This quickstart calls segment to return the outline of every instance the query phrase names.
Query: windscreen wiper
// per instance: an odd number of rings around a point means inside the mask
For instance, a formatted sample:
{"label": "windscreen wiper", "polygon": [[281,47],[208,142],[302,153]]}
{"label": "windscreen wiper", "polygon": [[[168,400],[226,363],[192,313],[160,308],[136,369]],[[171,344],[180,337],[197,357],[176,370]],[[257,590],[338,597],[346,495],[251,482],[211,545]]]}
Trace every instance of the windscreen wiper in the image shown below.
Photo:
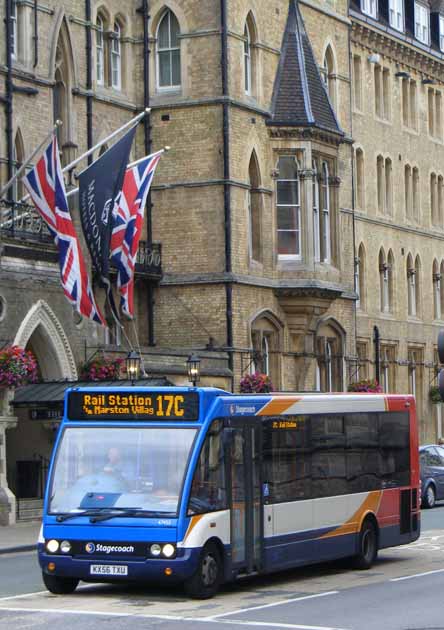
{"label": "windscreen wiper", "polygon": [[160,517],[171,518],[176,516],[175,513],[170,513],[150,511],[139,508],[128,509],[122,508],[111,508],[113,511],[91,515],[90,522],[95,523],[118,517],[139,517],[137,516],[146,517]]}
{"label": "windscreen wiper", "polygon": [[70,519],[75,518],[79,516],[92,516],[101,514],[103,512],[100,510],[94,510],[88,509],[90,510],[85,510],[74,512],[70,512],[57,515],[56,520],[58,522],[63,522]]}

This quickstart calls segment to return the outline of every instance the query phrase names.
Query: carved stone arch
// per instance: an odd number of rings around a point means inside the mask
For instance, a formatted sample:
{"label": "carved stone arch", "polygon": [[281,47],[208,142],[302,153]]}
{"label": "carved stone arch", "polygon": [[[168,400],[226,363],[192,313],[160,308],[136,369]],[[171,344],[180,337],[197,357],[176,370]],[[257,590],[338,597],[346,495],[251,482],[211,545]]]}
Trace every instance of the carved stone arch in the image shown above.
{"label": "carved stone arch", "polygon": [[59,320],[49,305],[43,300],[39,300],[27,313],[16,334],[13,344],[24,348],[31,342],[39,363],[43,379],[48,380],[77,380],[77,371],[74,356],[67,336]]}
{"label": "carved stone arch", "polygon": [[105,29],[109,29],[111,22],[111,15],[109,9],[105,5],[101,4],[96,8],[95,14],[94,12],[93,16],[94,25],[97,21],[97,19],[100,15],[104,23],[104,27]]}
{"label": "carved stone arch", "polygon": [[252,45],[258,42],[258,38],[259,36],[257,22],[253,10],[250,9],[247,13],[244,21],[248,26],[250,33]]}
{"label": "carved stone arch", "polygon": [[150,21],[150,37],[157,38],[157,32],[160,21],[167,10],[171,11],[177,19],[179,24],[180,33],[188,32],[189,28],[188,21],[182,8],[178,3],[173,0],[160,0],[159,2],[155,2],[150,8],[150,13],[152,17]]}
{"label": "carved stone arch", "polygon": [[[261,173],[261,168],[259,160],[257,151],[255,147],[250,149],[249,156],[247,178],[249,184],[256,188],[260,188],[262,180]],[[253,182],[251,177],[251,173],[252,167],[255,173],[255,181]]]}
{"label": "carved stone arch", "polygon": [[262,319],[268,319],[276,329],[283,329],[284,327],[283,321],[268,308],[263,308],[255,313],[255,314],[251,316],[248,322],[248,326],[250,330],[255,321]]}
{"label": "carved stone arch", "polygon": [[60,36],[63,35],[66,46],[67,59],[70,65],[71,71],[71,88],[78,87],[78,72],[76,58],[72,44],[72,36],[70,27],[63,8],[61,6],[58,10],[51,37],[51,44],[49,62],[48,75],[50,80],[55,80],[57,48]]}
{"label": "carved stone arch", "polygon": [[322,65],[327,56],[331,61],[332,65],[331,71],[334,73],[337,73],[337,56],[333,39],[329,38],[325,41],[322,53]]}

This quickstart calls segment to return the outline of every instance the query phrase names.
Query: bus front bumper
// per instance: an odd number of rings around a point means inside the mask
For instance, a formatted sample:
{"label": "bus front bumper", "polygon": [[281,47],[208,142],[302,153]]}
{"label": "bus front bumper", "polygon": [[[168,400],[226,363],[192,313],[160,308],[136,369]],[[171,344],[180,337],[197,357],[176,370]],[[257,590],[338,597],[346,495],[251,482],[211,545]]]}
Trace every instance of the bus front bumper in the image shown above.
{"label": "bus front bumper", "polygon": [[[39,563],[43,572],[49,575],[79,579],[85,581],[105,582],[128,581],[148,581],[181,582],[192,576],[197,569],[200,551],[199,549],[181,549],[179,554],[173,559],[157,559],[147,558],[133,559],[113,558],[108,557],[90,559],[46,553],[43,549],[43,545],[39,546]],[[97,574],[97,567],[110,567],[110,569],[99,569],[102,573]],[[110,574],[106,573],[107,570],[117,571],[113,567],[118,567],[117,572]]]}

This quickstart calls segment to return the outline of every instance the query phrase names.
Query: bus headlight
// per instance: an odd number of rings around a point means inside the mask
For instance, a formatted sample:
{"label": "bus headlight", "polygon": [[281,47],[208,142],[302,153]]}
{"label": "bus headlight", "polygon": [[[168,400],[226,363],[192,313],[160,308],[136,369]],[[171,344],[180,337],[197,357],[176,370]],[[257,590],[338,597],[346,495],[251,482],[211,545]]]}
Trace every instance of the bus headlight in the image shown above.
{"label": "bus headlight", "polygon": [[61,552],[66,554],[69,553],[71,550],[71,544],[69,541],[65,540],[63,541],[62,541],[60,545],[60,550],[63,551]]}
{"label": "bus headlight", "polygon": [[46,543],[46,547],[49,552],[51,553],[55,553],[58,551],[59,547],[59,542],[53,538]]}
{"label": "bus headlight", "polygon": [[157,557],[160,555],[162,550],[160,545],[158,544],[154,544],[150,546],[150,552],[152,556]]}
{"label": "bus headlight", "polygon": [[165,544],[162,549],[162,552],[165,557],[170,558],[175,554],[175,547],[171,544]]}

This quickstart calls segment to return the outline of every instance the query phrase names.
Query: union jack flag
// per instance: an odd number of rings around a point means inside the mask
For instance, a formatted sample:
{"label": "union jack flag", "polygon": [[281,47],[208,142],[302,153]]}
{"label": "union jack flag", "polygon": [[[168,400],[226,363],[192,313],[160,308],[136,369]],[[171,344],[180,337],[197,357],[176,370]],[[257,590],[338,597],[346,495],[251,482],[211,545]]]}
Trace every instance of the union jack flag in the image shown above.
{"label": "union jack flag", "polygon": [[146,201],[154,174],[157,165],[163,152],[163,150],[145,157],[131,168],[127,169],[115,218],[111,238],[111,259],[117,268],[117,286],[121,296],[121,311],[132,319],[134,312],[134,270],[139,242],[141,235]]}
{"label": "union jack flag", "polygon": [[80,248],[74,225],[69,210],[60,161],[57,138],[54,136],[52,140],[32,170],[23,178],[23,182],[29,193],[37,210],[46,223],[53,237],[58,249],[61,282],[65,295],[74,308],[82,315],[96,322],[106,326],[105,320],[96,304],[90,283],[84,258]]}

